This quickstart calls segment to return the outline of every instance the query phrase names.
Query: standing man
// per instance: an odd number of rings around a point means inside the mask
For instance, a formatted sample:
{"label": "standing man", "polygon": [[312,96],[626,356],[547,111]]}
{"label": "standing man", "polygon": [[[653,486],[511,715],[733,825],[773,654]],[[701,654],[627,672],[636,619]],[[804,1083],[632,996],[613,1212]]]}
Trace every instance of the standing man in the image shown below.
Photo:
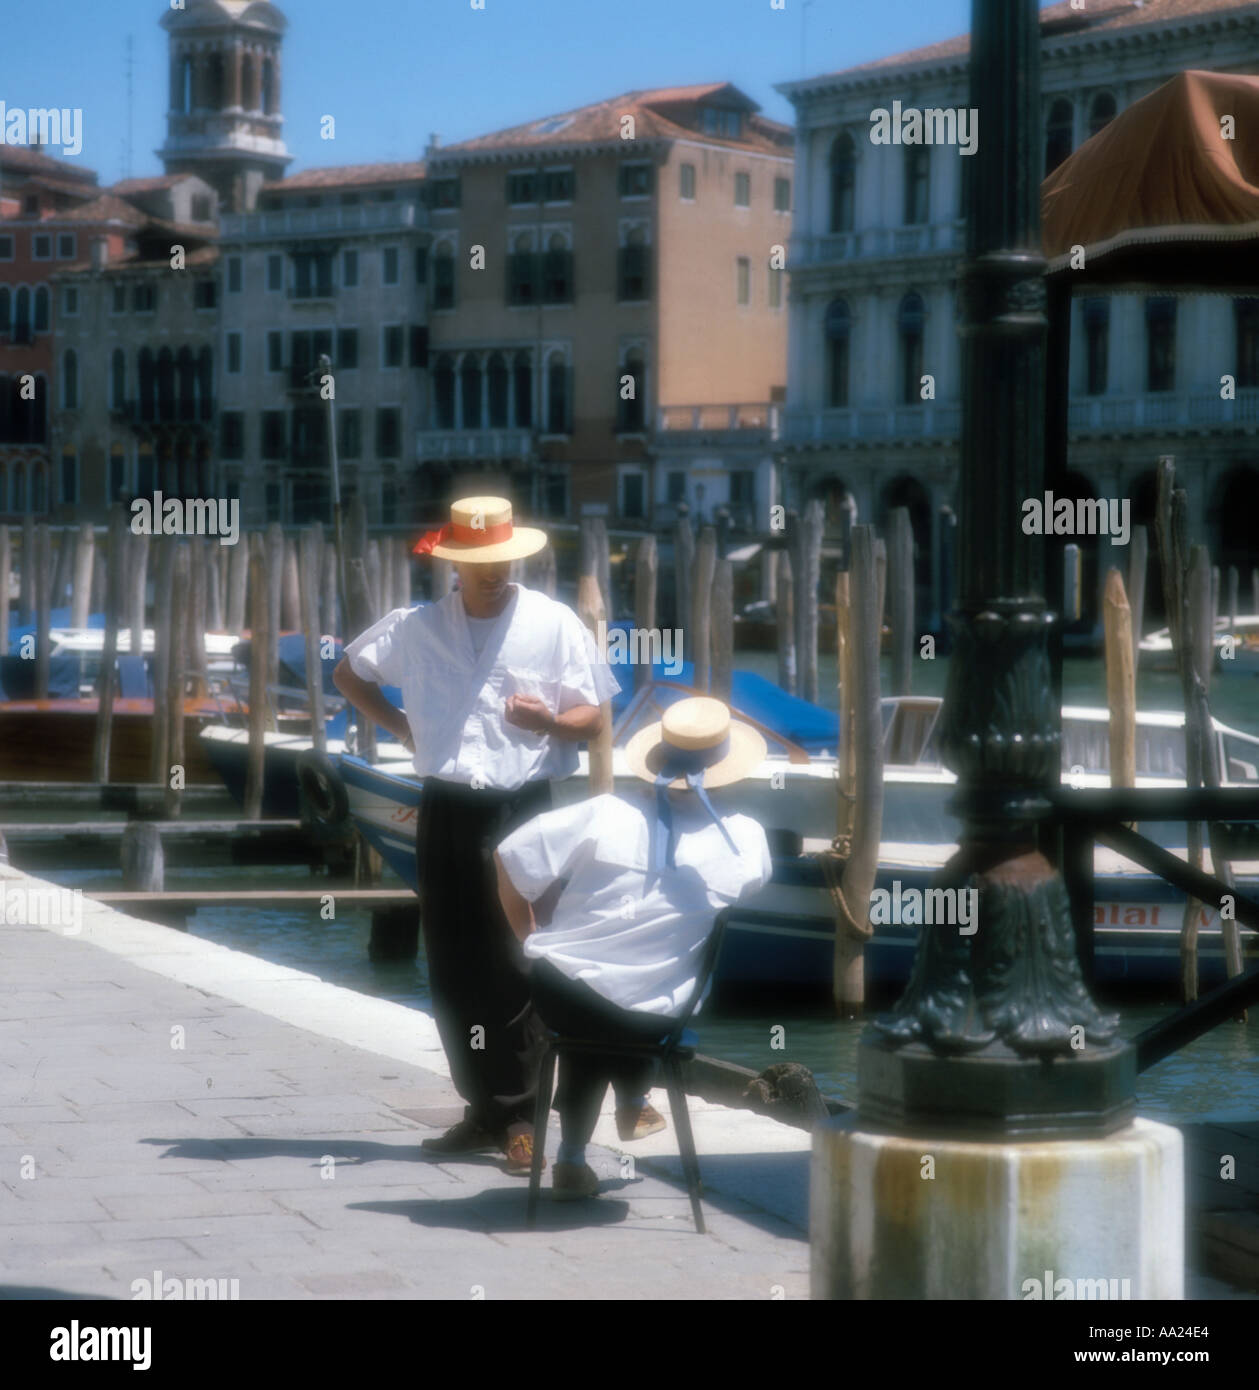
{"label": "standing man", "polygon": [[[417,827],[418,882],[434,1015],[456,1088],[466,1102],[465,1117],[442,1136],[422,1142],[433,1155],[454,1156],[502,1149],[510,1173],[527,1175],[531,1167],[538,1030],[522,950],[501,910],[493,861],[494,847],[515,828],[552,807],[551,781],[577,771],[577,744],[598,736],[602,722],[601,704],[620,688],[582,623],[567,605],[508,580],[510,564],[545,547],[545,532],[513,526],[511,503],[498,497],[471,497],[452,503],[450,524],[423,537],[414,551],[453,561],[460,588],[426,606],[395,610],[348,644],[333,676],[338,689],[367,717],[396,734],[412,752],[414,769],[424,780]],[[403,693],[405,714],[384,698],[380,685],[396,685]]]}

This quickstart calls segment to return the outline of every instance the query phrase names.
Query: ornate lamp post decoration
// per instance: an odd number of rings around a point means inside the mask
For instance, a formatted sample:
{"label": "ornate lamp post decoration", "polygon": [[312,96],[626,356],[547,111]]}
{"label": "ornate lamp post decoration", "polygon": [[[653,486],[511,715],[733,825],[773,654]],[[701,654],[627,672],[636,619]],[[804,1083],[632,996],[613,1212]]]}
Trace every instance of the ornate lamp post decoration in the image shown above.
{"label": "ornate lamp post decoration", "polygon": [[858,1108],[861,1125],[899,1132],[996,1139],[1095,1136],[1118,1129],[1132,1120],[1135,1062],[1132,1048],[1117,1038],[1118,1018],[1101,1013],[1083,982],[1063,879],[1037,848],[1039,826],[1051,811],[1043,790],[1060,775],[1060,721],[1050,678],[1048,636],[1055,617],[1044,597],[1044,540],[1021,533],[1021,502],[1043,494],[1045,416],[1046,262],[1040,250],[1040,50],[1036,0],[973,0],[970,106],[979,111],[979,141],[967,189],[968,247],[962,282],[963,407],[958,609],[949,618],[955,639],[942,718],[943,761],[960,779],[952,807],[964,824],[958,852],[936,880],[939,887],[978,890],[977,928],[923,927],[910,983],[892,1014],[869,1027],[860,1047]]}

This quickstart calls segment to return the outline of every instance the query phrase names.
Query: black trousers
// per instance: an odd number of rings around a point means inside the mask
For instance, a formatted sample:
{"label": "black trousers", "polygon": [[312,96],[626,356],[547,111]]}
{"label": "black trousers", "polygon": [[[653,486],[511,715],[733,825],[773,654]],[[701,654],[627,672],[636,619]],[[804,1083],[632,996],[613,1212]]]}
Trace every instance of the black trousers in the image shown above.
{"label": "black trousers", "polygon": [[511,831],[552,807],[551,781],[533,781],[508,793],[429,778],[425,781],[419,807],[416,848],[422,924],[434,1016],[456,1088],[466,1103],[466,1117],[497,1135],[516,1120],[532,1121],[542,1029],[532,1008],[526,959],[500,905],[493,851]]}
{"label": "black trousers", "polygon": [[[534,1004],[545,1024],[559,1034],[596,1041],[656,1042],[664,1038],[675,1021],[667,1017],[628,1010],[612,1004],[583,982],[572,980],[543,958],[530,962],[530,982]],[[629,1100],[649,1090],[655,1063],[648,1061],[565,1054],[560,1057],[554,1106],[561,1114],[561,1134],[566,1144],[587,1145],[595,1128],[608,1083],[612,1082],[619,1100]]]}

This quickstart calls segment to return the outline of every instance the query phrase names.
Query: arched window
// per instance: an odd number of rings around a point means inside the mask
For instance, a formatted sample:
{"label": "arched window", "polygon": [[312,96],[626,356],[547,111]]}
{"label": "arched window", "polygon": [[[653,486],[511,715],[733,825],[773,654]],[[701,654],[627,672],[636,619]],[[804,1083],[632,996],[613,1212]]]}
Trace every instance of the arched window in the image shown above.
{"label": "arched window", "polygon": [[262,68],[262,99],[261,104],[264,114],[271,115],[275,113],[275,83],[274,66],[272,61],[269,57],[263,59]]}
{"label": "arched window", "polygon": [[186,55],[180,60],[178,70],[178,85],[173,104],[175,111],[183,113],[189,113],[193,110],[195,95],[194,81],[195,75],[193,58]]}
{"label": "arched window", "polygon": [[513,364],[515,411],[515,426],[525,428],[533,427],[533,373],[531,360],[527,351],[521,350],[516,353]]}
{"label": "arched window", "polygon": [[126,398],[126,371],[125,352],[120,348],[115,348],[111,356],[111,408],[120,412],[125,408]]}
{"label": "arched window", "polygon": [[453,250],[449,243],[443,243],[435,250],[432,261],[432,306],[434,310],[453,309],[455,304],[455,264]]}
{"label": "arched window", "polygon": [[499,351],[490,356],[487,368],[489,408],[489,427],[494,428],[505,428],[508,424],[508,395],[509,375],[505,359]]}
{"label": "arched window", "polygon": [[570,427],[570,372],[561,353],[553,352],[547,361],[547,432],[553,434],[567,434]]}
{"label": "arched window", "polygon": [[138,496],[151,497],[155,489],[155,467],[152,443],[144,439],[138,446],[137,455],[137,468],[136,491]]}
{"label": "arched window", "polygon": [[34,333],[47,333],[50,329],[50,293],[47,286],[43,285],[36,288],[34,298]]}
{"label": "arched window", "polygon": [[148,422],[154,421],[157,417],[156,394],[156,370],[152,350],[146,346],[140,350],[138,361],[138,377],[139,413],[141,420]]}
{"label": "arched window", "polygon": [[79,402],[79,391],[77,354],[74,349],[66,349],[62,359],[62,407],[68,410],[77,409]]}
{"label": "arched window", "polygon": [[213,354],[210,345],[203,345],[198,354],[196,380],[198,408],[196,417],[203,422],[209,422],[213,416]]}
{"label": "arched window", "polygon": [[178,399],[177,414],[180,421],[185,423],[192,422],[196,415],[196,376],[194,359],[191,349],[186,345],[179,348],[176,358],[176,368]]}
{"label": "arched window", "polygon": [[242,57],[241,68],[241,107],[249,112],[257,109],[257,96],[253,56],[246,52]]}
{"label": "arched window", "polygon": [[1074,141],[1074,105],[1066,98],[1058,98],[1051,106],[1046,133],[1045,160],[1045,176],[1049,174],[1071,154]]}
{"label": "arched window", "polygon": [[923,362],[923,340],[925,313],[923,300],[917,292],[911,291],[902,298],[898,313],[898,326],[901,384],[901,401],[906,404],[918,404],[921,398],[920,393]]}
{"label": "arched window", "polygon": [[542,270],[542,299],[545,304],[558,304],[571,302],[573,298],[573,284],[572,253],[563,235],[557,232],[551,235],[543,257]]}
{"label": "arched window", "polygon": [[157,417],[160,421],[168,423],[175,419],[175,380],[174,357],[170,347],[163,347],[158,354],[157,365]]}
{"label": "arched window", "polygon": [[853,231],[855,217],[856,155],[856,145],[851,135],[844,131],[832,143],[830,155],[830,185],[831,191],[830,230],[833,234]]}
{"label": "arched window", "polygon": [[5,335],[9,332],[12,320],[12,296],[10,288],[6,285],[0,285],[0,336]]}
{"label": "arched window", "polygon": [[[640,432],[644,429],[645,411],[645,360],[641,349],[633,348],[626,353],[624,362],[618,370],[617,387],[618,426],[619,432]],[[632,396],[627,399],[624,394],[629,387],[624,379],[628,377],[632,381]]]}
{"label": "arched window", "polygon": [[31,337],[31,301],[30,290],[23,285],[17,289],[15,297],[15,307],[13,325],[13,339],[16,344],[28,343]]}
{"label": "arched window", "polygon": [[479,362],[474,354],[469,353],[464,356],[460,372],[460,382],[462,397],[462,414],[461,427],[467,429],[476,429],[481,427],[481,404],[482,372]]}
{"label": "arched window", "polygon": [[1147,392],[1173,391],[1175,382],[1177,301],[1173,296],[1157,296],[1146,300],[1147,340]]}
{"label": "arched window", "polygon": [[23,513],[27,510],[26,493],[26,481],[24,465],[20,460],[15,466],[12,489],[12,510],[17,513]]}
{"label": "arched window", "polygon": [[437,428],[441,430],[453,430],[455,426],[455,378],[453,361],[449,355],[443,355],[437,360],[433,373],[434,411]]}
{"label": "arched window", "polygon": [[[46,512],[49,508],[48,483],[46,468],[42,462],[37,462],[32,465],[31,474],[31,489],[32,511],[38,514]],[[69,453],[73,458],[73,450],[68,447],[62,454]]]}
{"label": "arched window", "polygon": [[848,304],[845,300],[837,299],[828,306],[825,319],[825,329],[828,376],[828,405],[832,408],[846,408],[849,404],[850,354],[850,334],[851,318]]}
{"label": "arched window", "polygon": [[1106,91],[1095,95],[1090,106],[1089,121],[1089,137],[1098,134],[1115,116],[1117,111],[1116,102],[1114,96]]}

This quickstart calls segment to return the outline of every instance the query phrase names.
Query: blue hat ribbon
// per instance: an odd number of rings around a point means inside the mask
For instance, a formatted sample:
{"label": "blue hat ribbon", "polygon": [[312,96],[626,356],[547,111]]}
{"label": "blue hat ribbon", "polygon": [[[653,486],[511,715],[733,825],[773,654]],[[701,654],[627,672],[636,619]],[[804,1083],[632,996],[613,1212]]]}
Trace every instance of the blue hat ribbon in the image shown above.
{"label": "blue hat ribbon", "polygon": [[729,735],[718,744],[704,749],[681,749],[665,744],[665,761],[655,779],[655,822],[652,829],[651,866],[652,873],[658,873],[665,862],[671,868],[675,867],[675,839],[673,831],[672,812],[667,795],[669,785],[680,776],[685,777],[688,787],[696,793],[701,804],[712,821],[717,825],[731,850],[737,855],[738,850],[726,827],[713,806],[703,785],[704,770],[719,762],[729,753],[730,741]]}

